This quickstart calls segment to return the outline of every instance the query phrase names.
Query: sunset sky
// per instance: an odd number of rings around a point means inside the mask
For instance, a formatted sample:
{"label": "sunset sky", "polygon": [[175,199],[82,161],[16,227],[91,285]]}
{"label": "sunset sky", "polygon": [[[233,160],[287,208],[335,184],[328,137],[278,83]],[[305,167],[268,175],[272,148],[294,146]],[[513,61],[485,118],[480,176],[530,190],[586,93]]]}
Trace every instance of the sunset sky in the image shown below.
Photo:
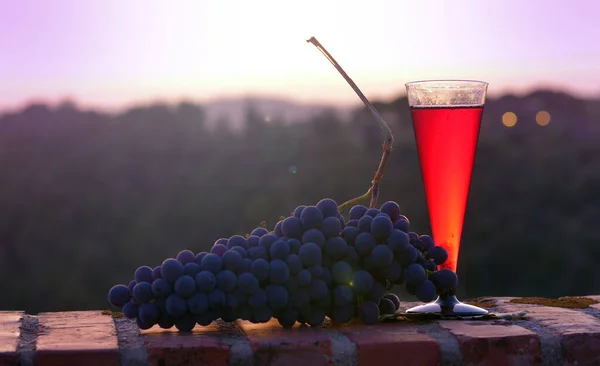
{"label": "sunset sky", "polygon": [[31,100],[56,101],[70,97],[84,106],[119,108],[132,103],[162,99],[175,100],[186,98],[200,101],[219,97],[258,94],[293,98],[299,101],[343,103],[359,103],[358,99],[342,78],[314,46],[304,41],[312,36],[318,38],[370,98],[390,98],[404,92],[404,83],[412,80],[438,78],[466,78],[490,81],[489,93],[522,92],[540,86],[559,88],[584,96],[600,96],[600,3],[596,0],[490,0],[395,0],[330,1],[326,0],[283,1],[279,0],[52,0],[0,0],[0,109],[18,107]]}

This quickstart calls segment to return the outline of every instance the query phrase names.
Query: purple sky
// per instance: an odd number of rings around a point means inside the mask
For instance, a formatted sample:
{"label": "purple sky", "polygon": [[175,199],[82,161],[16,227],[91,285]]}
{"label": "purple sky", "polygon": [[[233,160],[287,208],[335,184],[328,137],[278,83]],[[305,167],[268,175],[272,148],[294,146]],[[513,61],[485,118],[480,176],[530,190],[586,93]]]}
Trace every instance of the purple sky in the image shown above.
{"label": "purple sky", "polygon": [[390,1],[349,1],[305,0],[293,3],[279,0],[234,1],[230,0],[176,1],[132,0],[85,0],[21,1],[0,0],[0,109],[18,106],[30,100],[59,100],[70,97],[83,105],[117,108],[136,102],[160,99],[177,100],[183,98],[198,100],[253,94],[275,95],[299,100],[355,104],[359,102],[353,92],[329,63],[306,39],[316,35],[370,98],[391,98],[404,91],[404,83],[413,80],[435,78],[459,78],[482,79],[490,82],[490,93],[521,92],[540,86],[561,88],[579,95],[600,96],[600,2],[593,0],[567,1],[518,0]]}

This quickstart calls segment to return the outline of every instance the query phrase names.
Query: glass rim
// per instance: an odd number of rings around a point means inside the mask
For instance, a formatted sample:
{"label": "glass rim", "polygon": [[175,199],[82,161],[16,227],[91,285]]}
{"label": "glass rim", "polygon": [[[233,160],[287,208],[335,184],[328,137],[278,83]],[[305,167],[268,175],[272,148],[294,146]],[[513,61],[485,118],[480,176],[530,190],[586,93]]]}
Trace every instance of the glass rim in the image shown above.
{"label": "glass rim", "polygon": [[484,81],[467,79],[431,79],[429,80],[421,80],[413,81],[405,83],[405,87],[417,86],[419,85],[428,86],[432,86],[438,84],[440,88],[449,86],[462,87],[466,86],[475,87],[486,87],[490,84]]}

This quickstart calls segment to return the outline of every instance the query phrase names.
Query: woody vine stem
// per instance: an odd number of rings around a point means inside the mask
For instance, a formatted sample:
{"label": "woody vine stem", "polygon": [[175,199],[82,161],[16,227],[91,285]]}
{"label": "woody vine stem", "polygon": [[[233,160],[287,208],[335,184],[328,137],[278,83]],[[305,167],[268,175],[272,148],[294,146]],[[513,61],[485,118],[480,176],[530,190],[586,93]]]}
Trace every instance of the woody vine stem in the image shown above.
{"label": "woody vine stem", "polygon": [[369,207],[372,208],[376,207],[379,194],[379,186],[384,174],[385,167],[394,142],[394,138],[390,127],[372,104],[360,90],[354,82],[325,48],[320,43],[314,36],[306,41],[312,43],[333,65],[344,78],[369,110],[379,124],[385,136],[382,155],[379,165],[371,183],[371,186],[366,193],[360,196],[343,203],[338,207],[340,211],[365,199],[370,198],[370,202]]}

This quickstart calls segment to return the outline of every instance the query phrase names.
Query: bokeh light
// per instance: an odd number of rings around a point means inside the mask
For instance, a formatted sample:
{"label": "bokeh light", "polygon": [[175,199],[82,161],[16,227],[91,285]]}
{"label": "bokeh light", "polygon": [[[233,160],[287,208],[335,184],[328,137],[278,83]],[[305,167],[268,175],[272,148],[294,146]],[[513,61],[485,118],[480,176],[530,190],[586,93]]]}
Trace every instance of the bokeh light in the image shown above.
{"label": "bokeh light", "polygon": [[535,119],[536,119],[536,123],[541,126],[545,126],[549,124],[551,117],[549,113],[549,112],[542,110],[537,113]]}
{"label": "bokeh light", "polygon": [[517,121],[517,117],[515,113],[511,112],[505,112],[502,117],[502,122],[504,126],[508,127],[512,127],[516,125]]}

